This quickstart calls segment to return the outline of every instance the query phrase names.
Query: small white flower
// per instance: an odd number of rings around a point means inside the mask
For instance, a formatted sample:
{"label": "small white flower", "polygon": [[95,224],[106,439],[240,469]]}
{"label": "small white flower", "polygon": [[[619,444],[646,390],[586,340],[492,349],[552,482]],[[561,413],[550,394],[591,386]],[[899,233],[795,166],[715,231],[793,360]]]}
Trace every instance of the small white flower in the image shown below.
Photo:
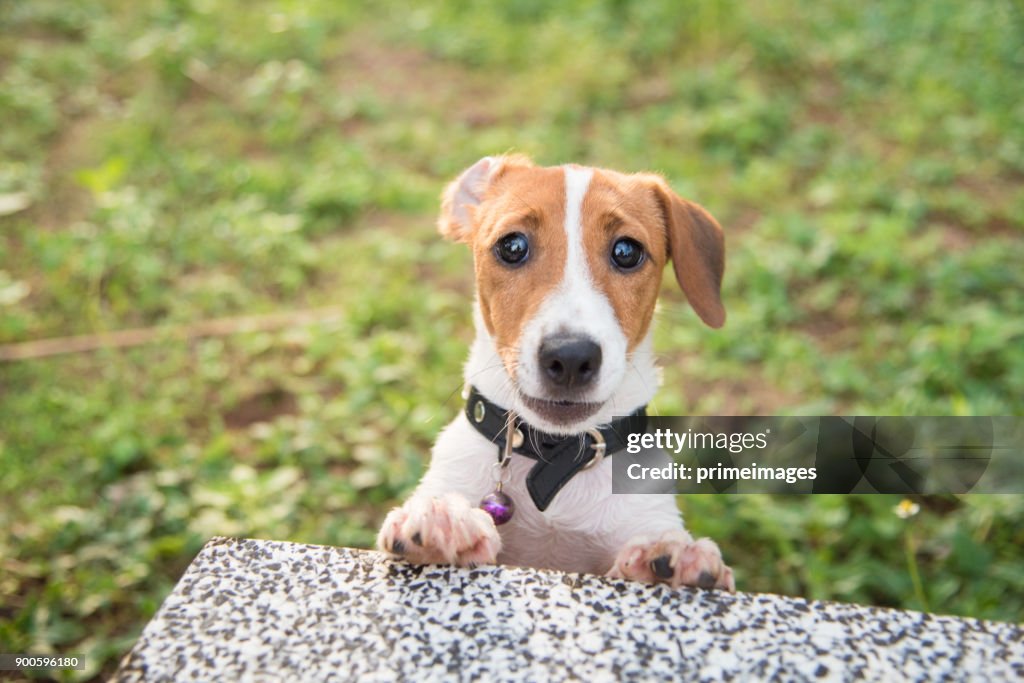
{"label": "small white flower", "polygon": [[921,507],[916,503],[908,499],[903,499],[895,507],[893,512],[902,519],[907,519],[917,514]]}

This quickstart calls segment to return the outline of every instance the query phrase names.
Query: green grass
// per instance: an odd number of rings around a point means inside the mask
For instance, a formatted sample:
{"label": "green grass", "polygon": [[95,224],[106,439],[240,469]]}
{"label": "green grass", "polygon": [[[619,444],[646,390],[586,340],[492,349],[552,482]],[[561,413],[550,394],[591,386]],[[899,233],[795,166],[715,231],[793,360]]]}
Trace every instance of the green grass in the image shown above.
{"label": "green grass", "polygon": [[[87,2],[9,0],[0,23],[0,343],[330,306],[336,314],[282,330],[0,364],[0,651],[85,653],[89,678],[111,670],[207,537],[218,533],[367,547],[384,512],[415,485],[436,431],[459,410],[460,369],[471,334],[472,269],[468,252],[437,237],[432,224],[442,183],[481,156],[516,149],[544,163],[575,162],[663,173],[679,192],[704,204],[720,219],[728,235],[727,326],[719,332],[703,328],[667,274],[656,342],[667,372],[655,409],[664,414],[1024,414],[1024,191],[1023,8],[1019,2],[843,3],[833,1],[766,6],[722,0],[704,3],[587,1],[498,4],[451,0],[427,7],[395,0],[363,6],[326,0]],[[1012,620],[1024,612],[1024,495],[925,498],[915,517],[899,519],[892,496],[694,497],[679,501],[694,531],[719,539],[741,588]]]}

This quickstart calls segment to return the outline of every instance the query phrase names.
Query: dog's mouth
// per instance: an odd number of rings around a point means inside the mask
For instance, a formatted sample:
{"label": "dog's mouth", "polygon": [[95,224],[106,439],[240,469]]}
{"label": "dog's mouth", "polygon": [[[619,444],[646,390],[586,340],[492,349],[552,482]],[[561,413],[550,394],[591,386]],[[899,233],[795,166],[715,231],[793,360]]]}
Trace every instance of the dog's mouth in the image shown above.
{"label": "dog's mouth", "polygon": [[601,407],[603,403],[595,402],[586,402],[562,400],[549,400],[532,397],[525,394],[520,394],[523,404],[544,420],[556,425],[568,425],[582,421],[594,415]]}

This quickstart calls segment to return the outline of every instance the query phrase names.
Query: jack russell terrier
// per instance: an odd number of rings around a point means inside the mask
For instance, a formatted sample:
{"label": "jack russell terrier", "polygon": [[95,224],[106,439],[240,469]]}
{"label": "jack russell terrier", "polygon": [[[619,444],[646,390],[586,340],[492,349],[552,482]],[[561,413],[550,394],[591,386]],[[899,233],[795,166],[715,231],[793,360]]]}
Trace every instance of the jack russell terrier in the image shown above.
{"label": "jack russell terrier", "polygon": [[380,549],[414,563],[471,566],[495,562],[734,591],[733,573],[710,538],[695,540],[685,529],[673,495],[612,493],[612,456],[625,447],[626,432],[644,431],[646,408],[660,383],[652,346],[651,323],[664,267],[671,258],[677,280],[693,309],[708,326],[719,328],[726,319],[719,291],[724,269],[724,240],[720,226],[705,209],[676,195],[661,177],[576,166],[539,167],[523,156],[485,157],[464,172],[443,191],[439,229],[444,237],[468,244],[473,251],[477,294],[474,310],[476,334],[465,370],[467,409],[444,429],[434,446],[429,467],[411,498],[388,514],[376,542]]}

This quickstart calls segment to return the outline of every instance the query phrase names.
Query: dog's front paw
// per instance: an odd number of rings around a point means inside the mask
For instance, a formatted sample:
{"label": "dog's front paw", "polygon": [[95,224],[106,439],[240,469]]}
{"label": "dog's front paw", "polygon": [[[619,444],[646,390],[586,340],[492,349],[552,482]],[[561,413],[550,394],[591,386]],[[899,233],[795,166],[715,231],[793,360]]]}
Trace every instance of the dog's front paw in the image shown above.
{"label": "dog's front paw", "polygon": [[735,592],[735,584],[732,570],[723,561],[719,548],[712,540],[705,538],[694,541],[687,532],[680,530],[667,532],[655,539],[640,537],[634,538],[620,551],[612,568],[608,573],[609,577],[636,580],[650,583],[665,582],[675,587],[686,585],[708,589],[715,588]]}
{"label": "dog's front paw", "polygon": [[501,548],[501,538],[491,517],[483,510],[473,507],[461,495],[449,494],[442,497],[414,496],[402,506],[391,511],[386,518],[377,538],[378,549],[403,558],[415,564],[448,564],[466,566],[495,563]]}

